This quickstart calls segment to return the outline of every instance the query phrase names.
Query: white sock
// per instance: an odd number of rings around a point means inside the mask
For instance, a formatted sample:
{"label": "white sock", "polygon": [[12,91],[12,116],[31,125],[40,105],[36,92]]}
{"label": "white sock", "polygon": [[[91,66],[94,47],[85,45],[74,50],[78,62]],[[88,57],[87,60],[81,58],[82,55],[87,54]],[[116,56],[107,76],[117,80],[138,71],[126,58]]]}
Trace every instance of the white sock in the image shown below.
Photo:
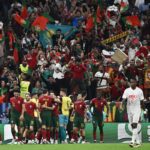
{"label": "white sock", "polygon": [[138,124],[137,127],[137,132],[136,143],[140,144],[141,143],[140,139],[140,135],[138,133],[139,129],[140,131],[140,126],[142,125]]}
{"label": "white sock", "polygon": [[137,132],[138,132],[137,128],[133,129],[132,130],[132,141],[134,144],[137,138]]}

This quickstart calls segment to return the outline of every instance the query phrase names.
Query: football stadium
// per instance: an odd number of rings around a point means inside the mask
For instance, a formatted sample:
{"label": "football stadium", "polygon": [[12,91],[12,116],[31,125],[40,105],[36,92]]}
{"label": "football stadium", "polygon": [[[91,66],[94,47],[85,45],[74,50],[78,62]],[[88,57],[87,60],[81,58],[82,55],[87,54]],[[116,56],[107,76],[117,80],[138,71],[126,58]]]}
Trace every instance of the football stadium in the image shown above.
{"label": "football stadium", "polygon": [[32,150],[63,149],[75,150],[80,149],[85,150],[90,149],[95,150],[99,149],[124,150],[135,148],[145,150],[150,149],[150,29],[150,0],[0,0],[0,150],[23,150],[27,149]]}

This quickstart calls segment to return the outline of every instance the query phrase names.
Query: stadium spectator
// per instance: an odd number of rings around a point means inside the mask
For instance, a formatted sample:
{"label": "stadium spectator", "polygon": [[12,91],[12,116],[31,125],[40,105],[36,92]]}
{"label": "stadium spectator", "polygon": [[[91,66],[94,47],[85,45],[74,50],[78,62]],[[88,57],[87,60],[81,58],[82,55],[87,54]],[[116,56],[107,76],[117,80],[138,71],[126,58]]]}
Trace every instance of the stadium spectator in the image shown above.
{"label": "stadium spectator", "polygon": [[[126,111],[119,107],[123,98],[121,98],[125,88],[129,87],[129,80],[136,77],[138,81],[137,85],[144,91],[145,101],[147,111],[145,116],[149,117],[149,89],[150,85],[149,80],[149,73],[150,37],[150,8],[149,10],[150,3],[138,0],[79,0],[28,0],[24,1],[18,0],[0,0],[0,84],[0,112],[0,116],[7,112],[9,108],[10,100],[13,96],[14,91],[19,88],[20,94],[25,99],[25,94],[29,92],[39,99],[46,89],[48,92],[53,91],[55,96],[60,96],[61,89],[64,88],[68,91],[67,95],[70,95],[72,101],[76,101],[79,93],[86,91],[87,95],[86,100],[88,106],[91,100],[96,97],[96,91],[100,90],[104,94],[111,109],[111,113],[105,121],[114,121],[119,119],[112,117],[117,116],[119,111],[123,116]],[[42,143],[47,143],[47,138],[54,138],[49,125],[45,127],[38,126],[36,138]],[[67,121],[61,126],[59,132],[63,135],[60,139],[64,142],[67,138],[65,130],[68,122],[70,140],[74,122],[71,116],[71,121]],[[69,105],[67,112],[67,117],[69,117],[72,110]],[[42,120],[36,113],[36,123]],[[37,106],[39,113],[43,113],[43,109]],[[55,101],[50,107],[56,106]],[[43,135],[44,141],[40,139]],[[41,124],[45,124],[44,119]],[[46,132],[48,137],[44,136]],[[48,130],[45,132],[46,127]]]}

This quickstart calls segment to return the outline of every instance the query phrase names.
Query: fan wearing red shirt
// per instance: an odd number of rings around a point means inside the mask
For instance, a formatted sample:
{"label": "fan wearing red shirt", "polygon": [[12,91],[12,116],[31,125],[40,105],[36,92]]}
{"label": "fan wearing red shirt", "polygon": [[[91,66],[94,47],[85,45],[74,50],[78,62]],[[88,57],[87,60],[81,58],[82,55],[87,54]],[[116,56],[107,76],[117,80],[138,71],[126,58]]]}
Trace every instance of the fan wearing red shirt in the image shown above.
{"label": "fan wearing red shirt", "polygon": [[109,114],[109,108],[106,100],[102,98],[100,93],[97,93],[97,97],[91,100],[90,108],[93,108],[92,114],[93,118],[93,139],[95,143],[96,141],[96,135],[97,125],[98,125],[100,132],[100,143],[103,143],[103,124],[104,126],[103,121],[103,114],[104,106],[108,107],[107,108],[107,114]]}
{"label": "fan wearing red shirt", "polygon": [[11,120],[10,118],[11,125],[11,129],[13,137],[12,143],[15,142],[16,138],[15,139],[16,135],[15,124],[18,128],[18,134],[19,132],[18,137],[19,139],[21,135],[21,132],[20,127],[21,127],[23,123],[21,119],[22,108],[23,104],[24,101],[22,97],[19,96],[19,90],[14,90],[14,97],[10,98],[11,110]]}
{"label": "fan wearing red shirt", "polygon": [[24,96],[26,97],[26,101],[23,106],[23,114],[25,126],[25,129],[23,135],[23,141],[24,139],[24,142],[27,137],[27,133],[29,137],[30,142],[29,140],[28,143],[34,143],[35,136],[34,133],[34,112],[37,108],[36,109],[36,105],[35,103],[31,101],[31,98],[30,93],[28,93]]}
{"label": "fan wearing red shirt", "polygon": [[74,124],[73,135],[73,139],[70,141],[73,142],[75,141],[75,143],[78,139],[78,131],[81,131],[82,143],[85,143],[85,127],[86,111],[86,105],[84,101],[84,99],[81,94],[78,94],[77,100],[74,104],[74,111],[73,109],[74,117]]}
{"label": "fan wearing red shirt", "polygon": [[76,62],[70,65],[71,72],[72,74],[72,78],[71,85],[72,89],[76,87],[77,86],[78,86],[80,91],[85,91],[84,75],[85,71],[86,73],[86,68],[84,64],[82,64],[80,59],[76,59]]}
{"label": "fan wearing red shirt", "polygon": [[43,95],[39,98],[39,106],[40,110],[41,114],[40,112],[42,123],[42,133],[43,143],[45,144],[49,142],[50,140],[50,129],[52,114],[52,110],[54,109],[52,103],[53,105],[53,98],[48,95],[48,91],[46,89],[43,91]]}

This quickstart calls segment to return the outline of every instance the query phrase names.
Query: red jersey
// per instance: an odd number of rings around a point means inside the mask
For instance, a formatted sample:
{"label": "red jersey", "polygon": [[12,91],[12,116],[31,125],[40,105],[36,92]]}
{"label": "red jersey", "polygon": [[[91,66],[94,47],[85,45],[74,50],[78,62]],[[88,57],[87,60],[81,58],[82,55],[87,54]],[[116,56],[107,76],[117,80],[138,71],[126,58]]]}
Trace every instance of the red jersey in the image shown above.
{"label": "red jersey", "polygon": [[107,101],[104,99],[98,100],[100,99],[95,98],[93,99],[92,99],[91,103],[91,107],[92,105],[94,110],[93,111],[94,116],[95,115],[102,114],[103,110],[104,110],[104,106],[107,105]]}
{"label": "red jersey", "polygon": [[23,98],[21,97],[16,97],[18,98],[13,97],[11,99],[10,97],[10,102],[13,109],[14,109],[18,112],[21,113],[22,109],[22,105],[24,102]]}
{"label": "red jersey", "polygon": [[[39,98],[39,102],[41,106],[45,104],[47,107],[52,107],[53,102],[53,98],[52,98],[49,96],[42,96]],[[43,111],[43,108],[41,108],[41,111]],[[45,110],[45,109],[44,108],[44,110]]]}
{"label": "red jersey", "polygon": [[74,103],[74,107],[75,113],[76,113],[81,116],[83,117],[85,113],[86,105],[84,101],[78,100]]}
{"label": "red jersey", "polygon": [[54,109],[53,110],[53,114],[54,116],[58,116],[59,114],[59,105],[56,101],[54,104],[53,102]]}
{"label": "red jersey", "polygon": [[36,104],[32,102],[26,102],[25,105],[25,112],[30,116],[34,117],[34,112],[36,108]]}
{"label": "red jersey", "polygon": [[70,66],[73,76],[74,79],[83,79],[84,78],[84,74],[86,70],[86,67],[84,65],[80,64],[81,65],[72,65]]}

